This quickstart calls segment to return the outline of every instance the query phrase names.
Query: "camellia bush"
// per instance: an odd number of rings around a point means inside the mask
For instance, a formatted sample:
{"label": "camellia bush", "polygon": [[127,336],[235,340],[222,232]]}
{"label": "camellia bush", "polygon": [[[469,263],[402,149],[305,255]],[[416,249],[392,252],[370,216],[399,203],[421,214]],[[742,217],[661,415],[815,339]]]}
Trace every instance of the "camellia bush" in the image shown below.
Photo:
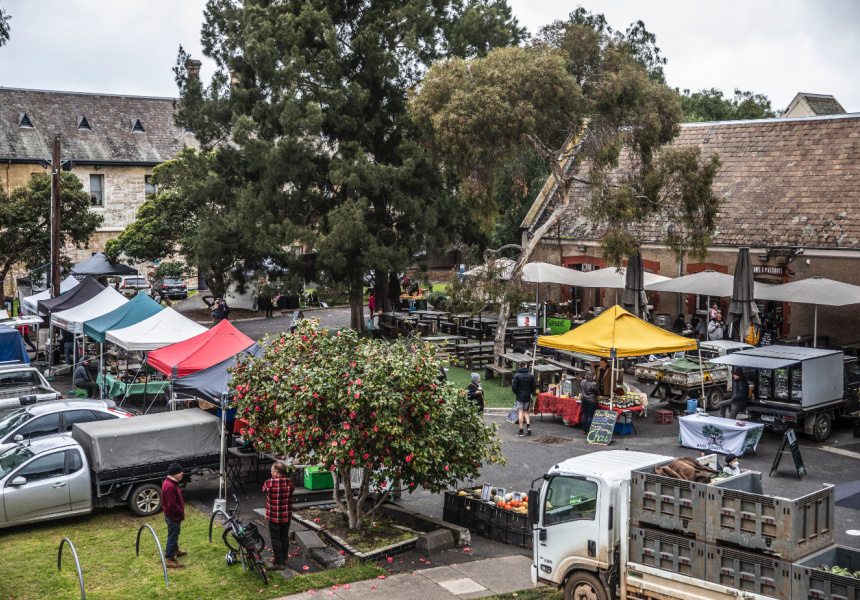
{"label": "camellia bush", "polygon": [[[420,488],[438,492],[454,486],[459,479],[476,478],[484,461],[503,462],[495,425],[488,427],[463,392],[452,385],[439,382],[439,366],[433,346],[417,341],[406,344],[361,340],[353,330],[343,330],[331,336],[314,320],[303,320],[294,333],[265,339],[263,356],[245,360],[236,366],[232,383],[240,410],[249,421],[248,432],[257,450],[293,457],[301,464],[320,464],[332,472],[335,481],[334,498],[353,529],[360,529],[366,512],[374,511],[384,500],[392,480],[411,492]],[[369,511],[365,511],[365,501],[371,492],[379,492]],[[339,483],[343,484],[345,494],[339,495]]]}

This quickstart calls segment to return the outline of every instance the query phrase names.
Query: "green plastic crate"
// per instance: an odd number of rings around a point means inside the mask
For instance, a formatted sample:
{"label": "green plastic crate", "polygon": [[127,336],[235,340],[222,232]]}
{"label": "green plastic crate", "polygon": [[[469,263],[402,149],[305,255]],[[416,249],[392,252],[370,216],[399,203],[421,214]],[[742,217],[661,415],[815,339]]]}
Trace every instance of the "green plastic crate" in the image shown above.
{"label": "green plastic crate", "polygon": [[304,474],[304,487],[312,490],[327,489],[331,489],[334,487],[333,478],[331,472],[327,470],[323,470],[322,466],[305,467]]}

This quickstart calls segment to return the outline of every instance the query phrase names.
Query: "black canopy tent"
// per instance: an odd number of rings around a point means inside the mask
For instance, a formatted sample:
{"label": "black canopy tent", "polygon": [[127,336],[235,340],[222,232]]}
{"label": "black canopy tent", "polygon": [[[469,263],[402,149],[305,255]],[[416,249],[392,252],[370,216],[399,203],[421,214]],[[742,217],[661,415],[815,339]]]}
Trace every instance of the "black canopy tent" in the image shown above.
{"label": "black canopy tent", "polygon": [[[53,312],[59,312],[74,308],[87,302],[106,289],[91,276],[86,276],[79,284],[64,294],[59,296],[38,302],[38,311],[47,315],[49,321]],[[54,328],[52,323],[50,327],[49,339],[53,340],[54,334]],[[49,352],[49,365],[53,366],[53,352]],[[73,363],[76,362],[76,341],[73,350],[75,352]]]}
{"label": "black canopy tent", "polygon": [[98,252],[90,258],[79,263],[72,268],[71,274],[80,279],[82,276],[105,277],[127,275],[134,275],[138,273],[136,269],[120,263],[109,263],[102,252]]}

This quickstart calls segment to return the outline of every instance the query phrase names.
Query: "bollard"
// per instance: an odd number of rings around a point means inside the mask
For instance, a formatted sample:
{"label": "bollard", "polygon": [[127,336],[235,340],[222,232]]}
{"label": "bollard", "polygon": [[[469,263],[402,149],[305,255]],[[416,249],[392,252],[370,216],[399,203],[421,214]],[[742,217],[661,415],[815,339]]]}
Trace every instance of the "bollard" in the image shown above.
{"label": "bollard", "polygon": [[152,534],[156,542],[160,557],[162,562],[165,582],[166,587],[169,587],[168,575],[166,565],[165,558],[158,538],[151,526],[147,524],[143,524],[138,530],[136,544],[136,556],[139,556],[139,546],[141,534],[144,528],[148,529]]}
{"label": "bollard", "polygon": [[59,572],[61,568],[62,551],[65,543],[67,542],[73,554],[75,561],[79,578],[81,597],[82,600],[86,599],[80,564],[76,551],[72,542],[67,538],[62,538],[58,551],[58,558],[57,567]]}

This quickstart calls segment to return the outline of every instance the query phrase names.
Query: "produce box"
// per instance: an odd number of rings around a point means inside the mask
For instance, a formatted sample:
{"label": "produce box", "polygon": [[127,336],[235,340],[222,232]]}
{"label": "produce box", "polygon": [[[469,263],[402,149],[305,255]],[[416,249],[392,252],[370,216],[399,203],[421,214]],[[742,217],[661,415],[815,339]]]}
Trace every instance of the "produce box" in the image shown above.
{"label": "produce box", "polygon": [[717,546],[726,541],[731,545],[757,551],[767,551],[777,555],[782,559],[793,562],[834,544],[835,495],[833,486],[826,486],[819,490],[798,498],[792,499],[764,495],[761,482],[761,473],[747,472],[727,479],[719,480],[707,487],[707,514],[706,541]]}
{"label": "produce box", "polygon": [[313,466],[311,467],[306,467],[304,471],[304,487],[311,490],[330,489],[334,488],[333,478],[330,471],[324,470],[322,466]]}
{"label": "produce box", "polygon": [[775,598],[783,599],[796,598],[792,594],[792,564],[776,557],[728,548],[718,547],[708,544],[709,559],[707,562],[707,580],[740,590]]}
{"label": "produce box", "polygon": [[[797,600],[860,600],[860,551],[842,546],[832,546],[797,562],[792,567],[793,572],[792,599]],[[845,569],[858,577],[855,577],[839,572],[839,569]],[[834,566],[838,568],[836,572],[832,572]],[[822,568],[827,567],[827,572]]]}
{"label": "produce box", "polygon": [[662,529],[671,530],[694,536],[698,541],[704,541],[707,521],[707,484],[692,482],[654,474],[654,466],[632,472],[631,507],[631,522],[640,526],[655,526]]}
{"label": "produce box", "polygon": [[630,537],[630,561],[636,563],[657,568],[704,580],[706,571],[705,546],[703,542],[689,538],[649,529],[639,528],[631,528]]}

